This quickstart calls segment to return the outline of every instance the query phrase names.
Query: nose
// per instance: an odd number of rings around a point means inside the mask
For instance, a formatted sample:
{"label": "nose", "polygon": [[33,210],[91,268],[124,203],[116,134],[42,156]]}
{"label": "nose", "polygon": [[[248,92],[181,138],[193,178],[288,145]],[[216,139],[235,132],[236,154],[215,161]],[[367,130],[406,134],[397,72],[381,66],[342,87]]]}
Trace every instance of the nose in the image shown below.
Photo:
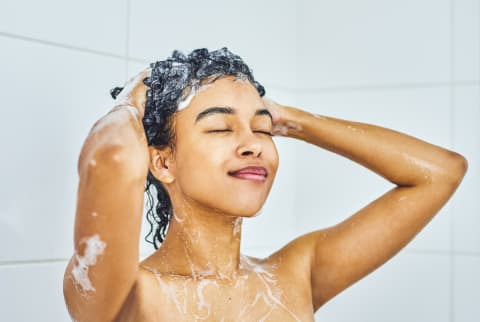
{"label": "nose", "polygon": [[262,150],[262,146],[260,142],[258,142],[258,138],[254,138],[256,137],[251,133],[248,135],[244,136],[244,139],[238,147],[237,152],[240,157],[252,156],[257,157],[257,158],[261,156]]}

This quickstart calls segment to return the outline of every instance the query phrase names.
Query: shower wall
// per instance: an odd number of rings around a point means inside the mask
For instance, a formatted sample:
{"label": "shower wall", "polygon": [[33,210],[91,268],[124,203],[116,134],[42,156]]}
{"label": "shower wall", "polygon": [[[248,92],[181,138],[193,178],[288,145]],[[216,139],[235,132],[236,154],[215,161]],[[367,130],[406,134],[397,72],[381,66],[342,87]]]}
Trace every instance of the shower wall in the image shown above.
{"label": "shower wall", "polygon": [[[402,321],[470,322],[477,321],[480,314],[478,298],[474,291],[480,286],[480,278],[473,272],[480,272],[480,205],[478,199],[480,188],[480,129],[480,0],[417,0],[387,1],[367,0],[359,1],[338,0],[334,1],[297,1],[297,104],[316,113],[388,127],[461,153],[469,160],[469,170],[457,192],[444,207],[407,247],[384,265],[337,296],[316,313],[317,321],[339,322],[366,321]],[[320,151],[311,145],[299,144],[297,156],[297,184],[295,203],[297,212],[296,231],[300,234],[315,227],[334,225],[368,204],[394,186],[383,178],[347,159],[326,151]]]}
{"label": "shower wall", "polygon": [[[480,0],[421,0],[252,1],[204,1],[162,2],[150,0],[118,0],[70,2],[57,0],[4,0],[0,6],[0,77],[3,123],[0,129],[1,162],[0,243],[0,316],[7,321],[69,321],[62,295],[63,270],[73,251],[73,229],[78,178],[76,167],[81,144],[94,122],[112,108],[109,89],[122,83],[151,61],[165,58],[174,48],[186,52],[199,47],[215,49],[225,46],[245,59],[271,98],[283,104],[296,106],[316,113],[389,127],[461,153],[469,160],[469,171],[455,195],[414,241],[387,263],[334,298],[317,312],[316,321],[431,321],[470,322],[480,315],[480,310],[473,290],[480,288],[480,246],[480,206],[477,196],[480,189],[480,130],[476,125],[480,119]],[[269,198],[258,217],[243,220],[242,254],[265,257],[299,235],[338,223],[388,190],[393,186],[372,172],[344,158],[300,141],[275,137],[280,156],[278,174]],[[154,250],[143,238],[149,230],[145,221],[139,246],[143,258]]]}

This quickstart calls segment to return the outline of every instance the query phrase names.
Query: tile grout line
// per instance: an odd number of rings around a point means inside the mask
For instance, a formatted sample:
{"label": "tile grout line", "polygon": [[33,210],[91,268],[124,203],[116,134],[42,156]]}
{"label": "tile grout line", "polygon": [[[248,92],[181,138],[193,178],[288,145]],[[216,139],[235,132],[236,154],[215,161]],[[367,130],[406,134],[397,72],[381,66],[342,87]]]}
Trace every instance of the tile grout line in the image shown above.
{"label": "tile grout line", "polygon": [[422,250],[408,249],[404,249],[403,252],[413,254],[421,254],[442,255],[450,255],[465,256],[480,257],[480,253],[479,252],[465,251],[461,251],[441,250]]}
{"label": "tile grout line", "polygon": [[427,82],[394,83],[388,84],[355,85],[350,86],[348,85],[343,86],[343,85],[327,87],[309,88],[291,88],[285,87],[281,85],[269,84],[272,86],[282,89],[304,93],[327,92],[356,91],[377,90],[388,89],[386,90],[395,89],[400,89],[398,90],[407,89],[423,88],[440,87],[449,87],[452,83],[456,85],[476,85],[480,83],[480,80],[464,80],[452,82],[451,79],[447,81]]}
{"label": "tile grout line", "polygon": [[54,47],[87,53],[124,60],[126,56],[122,55],[116,54],[99,50],[92,49],[81,47],[65,44],[60,43],[52,41],[46,40],[25,36],[4,32],[0,31],[0,37],[10,38],[20,40],[26,41]]}
{"label": "tile grout line", "polygon": [[[404,89],[427,88],[445,86],[450,86],[452,82],[429,82],[386,84],[382,84],[343,86],[341,85],[334,87],[302,88],[294,88],[265,82],[270,87],[280,90],[295,92],[298,94],[303,93],[339,92],[350,91],[359,91],[385,89]],[[130,56],[124,53],[123,55],[92,49],[76,46],[25,36],[4,32],[0,31],[0,37],[9,38],[32,42],[45,45],[97,55],[102,56],[125,60],[128,62],[136,62],[148,64],[148,60]],[[474,80],[462,81],[453,82],[454,85],[480,85],[480,81]],[[125,40],[129,47],[130,39]],[[127,11],[131,11],[129,7]]]}
{"label": "tile grout line", "polygon": [[[451,131],[450,133],[451,149],[455,150],[455,124],[454,120],[455,94],[454,82],[455,70],[455,0],[450,0],[450,83],[450,126]],[[454,252],[454,237],[455,209],[454,205],[451,205],[450,210],[450,258],[450,263],[449,296],[450,307],[449,314],[450,314],[449,318],[450,322],[455,322],[455,293],[454,289],[455,267],[454,263],[455,259]]]}
{"label": "tile grout line", "polygon": [[126,0],[126,28],[125,33],[126,31],[125,40],[125,82],[129,81],[128,80],[129,74],[129,56],[130,36],[130,10],[131,4],[130,0]]}
{"label": "tile grout line", "polygon": [[52,259],[47,259],[27,260],[14,260],[0,261],[0,267],[6,266],[19,265],[39,264],[43,264],[61,262],[67,262],[71,259],[69,258],[50,258]]}

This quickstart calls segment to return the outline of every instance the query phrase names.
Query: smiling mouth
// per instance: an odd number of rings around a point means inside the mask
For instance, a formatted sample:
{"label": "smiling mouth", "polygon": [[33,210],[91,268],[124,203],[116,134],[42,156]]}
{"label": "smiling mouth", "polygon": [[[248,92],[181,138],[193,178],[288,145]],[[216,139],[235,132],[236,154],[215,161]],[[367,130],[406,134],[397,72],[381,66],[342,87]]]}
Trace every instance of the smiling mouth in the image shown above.
{"label": "smiling mouth", "polygon": [[251,173],[239,173],[235,174],[228,174],[231,176],[239,179],[248,180],[259,182],[263,182],[266,181],[266,176],[264,175],[255,174]]}
{"label": "smiling mouth", "polygon": [[258,182],[264,182],[266,181],[267,173],[265,168],[257,167],[249,167],[233,172],[229,172],[228,175],[236,178],[244,180],[248,180]]}

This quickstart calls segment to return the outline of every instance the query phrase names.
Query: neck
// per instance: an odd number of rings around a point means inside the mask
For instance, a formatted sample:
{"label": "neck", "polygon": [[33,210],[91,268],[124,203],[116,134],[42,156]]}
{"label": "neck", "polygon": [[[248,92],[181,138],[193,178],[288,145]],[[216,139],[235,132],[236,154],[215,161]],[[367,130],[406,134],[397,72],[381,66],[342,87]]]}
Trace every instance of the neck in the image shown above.
{"label": "neck", "polygon": [[169,273],[190,276],[194,278],[209,276],[221,279],[230,279],[236,276],[240,267],[240,249],[242,217],[235,217],[205,209],[193,207],[187,200],[181,202],[176,201],[166,237],[155,257],[168,258],[168,260],[162,260],[162,264]]}

